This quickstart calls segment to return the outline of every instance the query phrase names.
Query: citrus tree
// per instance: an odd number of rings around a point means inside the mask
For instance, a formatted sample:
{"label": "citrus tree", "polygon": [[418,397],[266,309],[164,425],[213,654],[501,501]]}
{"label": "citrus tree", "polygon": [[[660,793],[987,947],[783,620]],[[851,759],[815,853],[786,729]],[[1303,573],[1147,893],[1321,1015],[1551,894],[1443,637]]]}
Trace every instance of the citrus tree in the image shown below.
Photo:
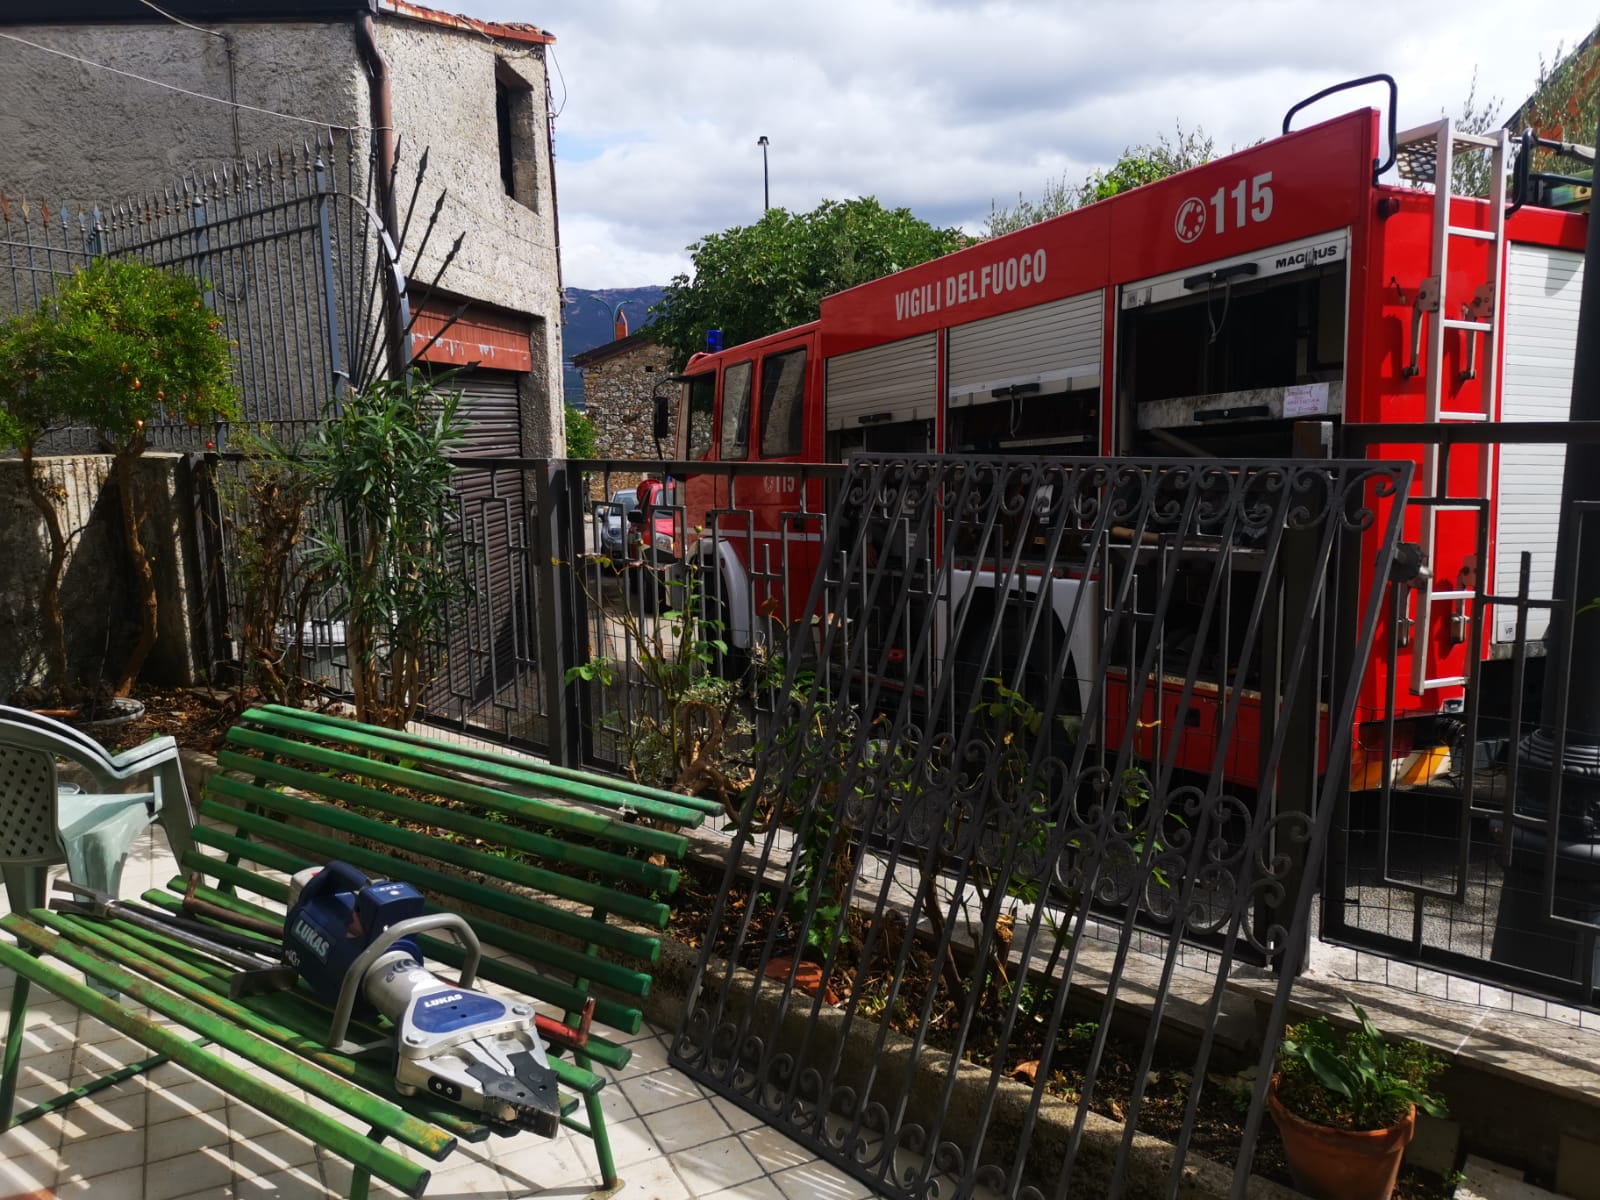
{"label": "citrus tree", "polygon": [[50,548],[50,561],[40,591],[40,611],[48,685],[64,691],[70,689],[59,595],[67,554],[67,540],[54,488],[34,457],[41,438],[49,431],[70,419],[70,394],[64,394],[58,377],[49,370],[49,338],[53,327],[37,312],[0,321],[0,450],[15,449],[23,464],[24,485],[45,526]]}
{"label": "citrus tree", "polygon": [[51,394],[62,395],[74,417],[91,427],[112,459],[121,503],[123,532],[133,568],[138,612],[138,639],[112,686],[116,696],[128,694],[158,636],[158,600],[154,580],[155,544],[146,537],[147,503],[136,478],[136,464],[147,448],[149,430],[160,419],[193,425],[232,418],[237,410],[229,340],[223,335],[221,319],[207,307],[202,286],[193,279],[132,260],[102,258],[76,273],[43,308],[40,318],[49,328],[44,366]]}

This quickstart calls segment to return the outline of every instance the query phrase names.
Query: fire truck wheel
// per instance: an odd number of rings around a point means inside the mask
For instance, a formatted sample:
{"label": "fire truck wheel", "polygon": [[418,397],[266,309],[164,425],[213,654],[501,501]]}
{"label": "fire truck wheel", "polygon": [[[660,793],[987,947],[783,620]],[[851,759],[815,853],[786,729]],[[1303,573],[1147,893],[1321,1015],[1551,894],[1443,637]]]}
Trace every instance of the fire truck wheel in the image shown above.
{"label": "fire truck wheel", "polygon": [[[971,679],[1018,681],[1016,704],[1039,715],[1049,711],[1050,720],[1041,724],[1041,736],[1048,741],[1047,755],[1070,764],[1075,748],[1077,719],[1081,717],[1081,699],[1070,661],[1068,677],[1056,684],[1053,702],[1050,693],[1061,634],[1058,623],[1052,618],[1047,629],[1042,629],[1031,646],[1024,647],[1025,615],[1013,612],[1005,616],[996,653],[985,665],[980,661],[993,611],[977,608],[969,618],[969,626],[963,635],[955,657],[958,678],[957,689],[972,686]],[[1026,653],[1019,672],[1017,656]]]}
{"label": "fire truck wheel", "polygon": [[708,582],[703,600],[705,619],[702,635],[705,641],[720,641],[727,646],[726,651],[713,650],[712,670],[723,679],[737,681],[746,677],[750,667],[750,652],[734,645],[732,613],[727,598],[726,581],[719,570],[708,571]]}

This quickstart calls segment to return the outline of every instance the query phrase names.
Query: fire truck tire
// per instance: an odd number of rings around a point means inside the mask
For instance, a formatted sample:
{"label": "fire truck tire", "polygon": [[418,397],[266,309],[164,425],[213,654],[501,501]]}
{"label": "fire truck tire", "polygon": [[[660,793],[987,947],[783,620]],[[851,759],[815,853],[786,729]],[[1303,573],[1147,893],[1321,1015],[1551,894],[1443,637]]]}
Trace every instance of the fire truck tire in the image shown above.
{"label": "fire truck tire", "polygon": [[721,678],[732,681],[742,680],[749,672],[751,659],[748,650],[733,644],[733,615],[728,601],[729,589],[721,571],[713,570],[707,574],[708,582],[702,600],[706,617],[705,640],[721,641],[727,650],[714,650],[711,668]]}
{"label": "fire truck tire", "polygon": [[[1019,676],[1017,655],[1021,652],[1023,618],[1009,614],[1002,630],[998,654],[984,670],[980,662],[990,623],[994,620],[993,608],[973,610],[958,646],[954,664],[961,680],[997,678],[1014,681]],[[1019,690],[1022,703],[1039,712],[1045,711],[1053,672],[1063,633],[1055,618],[1051,616],[1048,630],[1043,630],[1021,665]],[[1082,709],[1080,692],[1074,682],[1075,666],[1069,661],[1067,676],[1057,687],[1050,725],[1050,754],[1070,762],[1075,740],[1061,725],[1061,719],[1080,718]],[[958,682],[957,688],[972,685]]]}

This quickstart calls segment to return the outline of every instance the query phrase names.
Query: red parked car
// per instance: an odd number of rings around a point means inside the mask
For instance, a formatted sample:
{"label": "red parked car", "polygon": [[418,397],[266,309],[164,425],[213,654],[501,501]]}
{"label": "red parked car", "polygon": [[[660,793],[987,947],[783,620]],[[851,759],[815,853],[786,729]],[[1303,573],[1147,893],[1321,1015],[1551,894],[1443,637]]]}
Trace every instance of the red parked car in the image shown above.
{"label": "red parked car", "polygon": [[649,604],[665,596],[665,575],[682,561],[682,538],[679,521],[681,509],[675,507],[671,487],[660,479],[646,478],[636,487],[639,507],[628,512],[627,555],[630,567],[629,576],[641,589],[640,596]]}

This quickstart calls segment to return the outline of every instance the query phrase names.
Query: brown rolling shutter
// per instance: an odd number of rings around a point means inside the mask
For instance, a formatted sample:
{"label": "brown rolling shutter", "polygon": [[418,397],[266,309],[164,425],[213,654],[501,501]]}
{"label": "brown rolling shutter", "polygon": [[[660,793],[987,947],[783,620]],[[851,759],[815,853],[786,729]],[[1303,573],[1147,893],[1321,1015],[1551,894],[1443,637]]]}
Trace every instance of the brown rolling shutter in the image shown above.
{"label": "brown rolling shutter", "polygon": [[[526,551],[526,493],[520,470],[458,467],[454,475],[458,501],[458,543],[466,587],[460,610],[462,617],[449,629],[447,671],[440,681],[448,685],[453,714],[505,694],[530,661],[525,613],[529,592],[529,564]],[[477,368],[451,377],[445,387],[462,392],[460,413],[466,436],[456,453],[465,456],[512,458],[521,454],[521,415],[518,373]]]}

